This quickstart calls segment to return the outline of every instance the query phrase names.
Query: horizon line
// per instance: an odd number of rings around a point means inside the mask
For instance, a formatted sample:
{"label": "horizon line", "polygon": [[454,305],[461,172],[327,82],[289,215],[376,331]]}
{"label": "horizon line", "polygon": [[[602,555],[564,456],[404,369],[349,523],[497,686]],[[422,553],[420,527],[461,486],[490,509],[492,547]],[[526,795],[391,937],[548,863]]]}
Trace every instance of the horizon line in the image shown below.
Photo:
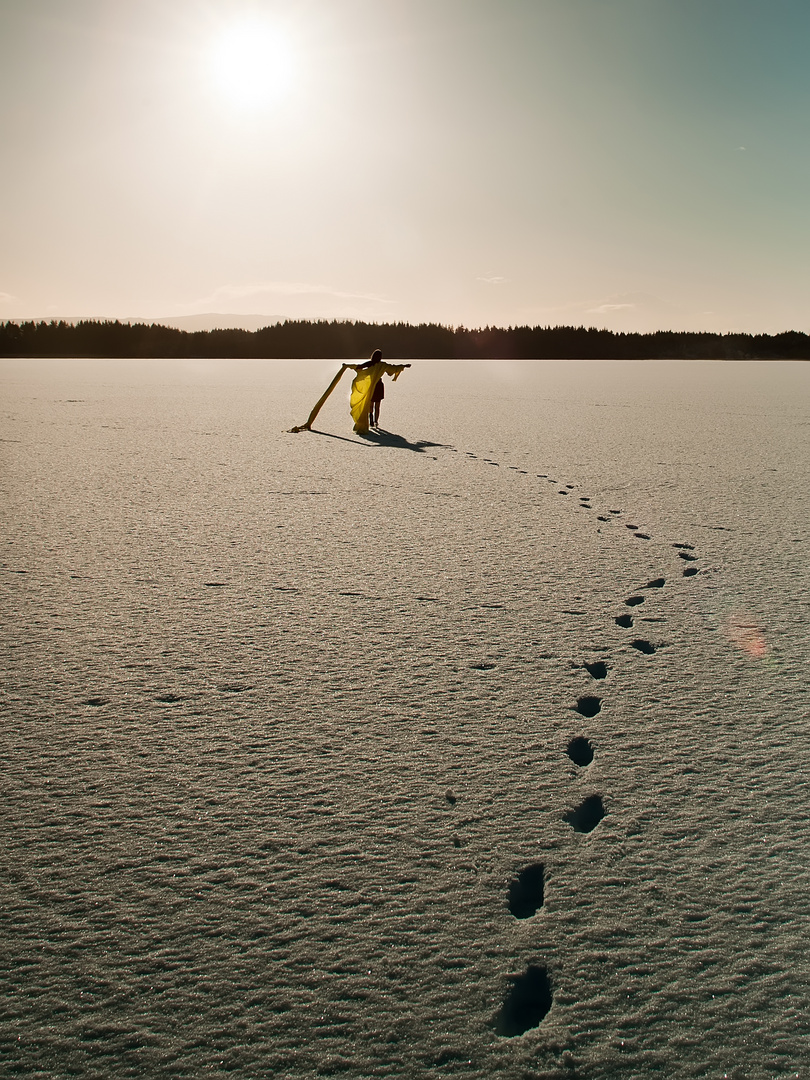
{"label": "horizon line", "polygon": [[638,330],[611,329],[605,326],[568,323],[515,323],[506,325],[490,324],[476,326],[428,321],[412,322],[407,320],[391,321],[319,317],[315,318],[277,317],[253,330],[237,325],[188,330],[169,324],[175,322],[218,317],[249,319],[262,319],[261,315],[246,314],[239,316],[216,312],[208,312],[197,315],[188,315],[153,317],[85,316],[53,316],[45,317],[23,316],[0,319],[0,325],[22,325],[26,324],[50,326],[87,324],[133,326],[154,326],[187,334],[237,331],[252,334],[278,326],[307,324],[332,326],[338,325],[421,328],[430,327],[455,333],[507,332],[518,330],[571,330],[611,334],[617,336],[653,336],[659,334],[687,334],[714,337],[734,336],[757,337],[774,337],[790,334],[810,335],[810,331],[791,328],[776,331],[672,329]]}

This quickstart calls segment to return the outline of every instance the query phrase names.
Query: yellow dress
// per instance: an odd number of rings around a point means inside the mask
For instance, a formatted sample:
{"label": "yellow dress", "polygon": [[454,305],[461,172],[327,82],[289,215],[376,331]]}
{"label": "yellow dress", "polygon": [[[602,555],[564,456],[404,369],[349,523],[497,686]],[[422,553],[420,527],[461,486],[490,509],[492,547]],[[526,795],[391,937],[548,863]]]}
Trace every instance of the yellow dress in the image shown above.
{"label": "yellow dress", "polygon": [[389,374],[395,382],[400,373],[405,369],[405,365],[389,365],[380,361],[359,370],[351,386],[350,408],[355,432],[363,433],[369,431],[369,420],[372,398],[375,387],[384,374]]}

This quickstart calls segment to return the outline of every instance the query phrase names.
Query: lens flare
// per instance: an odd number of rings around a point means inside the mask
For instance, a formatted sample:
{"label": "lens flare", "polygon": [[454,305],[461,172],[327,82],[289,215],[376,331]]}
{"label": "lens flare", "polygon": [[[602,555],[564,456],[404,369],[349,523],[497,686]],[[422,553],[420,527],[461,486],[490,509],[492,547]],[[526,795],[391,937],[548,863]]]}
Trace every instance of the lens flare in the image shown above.
{"label": "lens flare", "polygon": [[761,627],[752,617],[740,615],[730,615],[725,620],[724,628],[727,639],[751,659],[760,660],[765,659],[770,653]]}

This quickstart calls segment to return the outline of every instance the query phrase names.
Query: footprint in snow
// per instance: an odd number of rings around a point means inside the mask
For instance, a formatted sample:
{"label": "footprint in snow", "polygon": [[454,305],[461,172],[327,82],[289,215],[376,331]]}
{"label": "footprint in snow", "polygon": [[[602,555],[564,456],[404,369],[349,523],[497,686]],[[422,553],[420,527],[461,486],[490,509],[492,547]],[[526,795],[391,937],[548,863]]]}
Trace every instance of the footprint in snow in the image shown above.
{"label": "footprint in snow", "polygon": [[550,1010],[553,999],[553,992],[547,969],[538,965],[530,965],[523,974],[510,976],[511,986],[507,993],[502,1007],[496,1017],[493,1026],[498,1035],[509,1038],[517,1037],[538,1026]]}
{"label": "footprint in snow", "polygon": [[571,825],[575,832],[586,834],[593,831],[606,814],[602,800],[599,795],[590,795],[579,806],[564,815],[564,820]]}
{"label": "footprint in snow", "polygon": [[544,898],[545,869],[543,863],[533,863],[524,868],[514,880],[510,883],[508,895],[508,905],[510,913],[517,919],[525,919],[531,917],[543,906]]}
{"label": "footprint in snow", "polygon": [[573,710],[590,719],[601,711],[601,698],[590,695],[586,695],[579,698]]}
{"label": "footprint in snow", "polygon": [[568,756],[574,764],[582,768],[586,767],[593,761],[594,755],[593,747],[589,740],[583,736],[575,736],[569,743],[566,751]]}
{"label": "footprint in snow", "polygon": [[636,639],[629,643],[634,648],[643,653],[648,655],[654,653],[656,650],[655,646],[645,639]]}
{"label": "footprint in snow", "polygon": [[603,661],[597,661],[593,662],[585,662],[583,666],[595,680],[605,680],[608,669],[607,664]]}

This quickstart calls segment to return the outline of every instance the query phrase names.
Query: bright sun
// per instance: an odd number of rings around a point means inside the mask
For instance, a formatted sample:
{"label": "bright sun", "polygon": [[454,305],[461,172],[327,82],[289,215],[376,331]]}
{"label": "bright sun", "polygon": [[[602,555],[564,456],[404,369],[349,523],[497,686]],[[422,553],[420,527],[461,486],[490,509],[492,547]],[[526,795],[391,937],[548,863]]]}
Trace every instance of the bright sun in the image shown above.
{"label": "bright sun", "polygon": [[232,106],[242,110],[260,109],[277,103],[289,93],[295,76],[295,60],[291,43],[283,32],[256,18],[233,25],[218,36],[209,53],[209,68],[217,94]]}

